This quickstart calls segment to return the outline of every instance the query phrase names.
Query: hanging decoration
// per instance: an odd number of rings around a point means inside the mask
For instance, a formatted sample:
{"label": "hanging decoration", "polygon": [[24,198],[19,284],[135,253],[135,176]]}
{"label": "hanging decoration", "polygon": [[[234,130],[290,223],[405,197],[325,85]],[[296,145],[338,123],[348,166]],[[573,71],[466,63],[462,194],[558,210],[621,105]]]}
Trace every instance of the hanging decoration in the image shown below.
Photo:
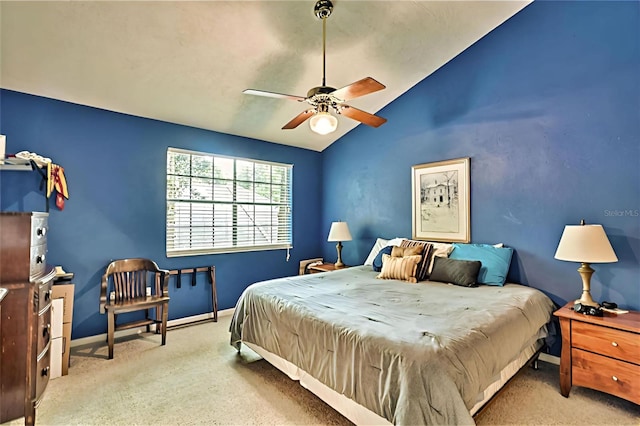
{"label": "hanging decoration", "polygon": [[47,163],[47,198],[49,198],[54,190],[57,192],[56,197],[56,205],[58,209],[63,210],[65,205],[65,199],[69,198],[68,188],[66,178],[64,172],[64,168],[58,165],[51,163]]}

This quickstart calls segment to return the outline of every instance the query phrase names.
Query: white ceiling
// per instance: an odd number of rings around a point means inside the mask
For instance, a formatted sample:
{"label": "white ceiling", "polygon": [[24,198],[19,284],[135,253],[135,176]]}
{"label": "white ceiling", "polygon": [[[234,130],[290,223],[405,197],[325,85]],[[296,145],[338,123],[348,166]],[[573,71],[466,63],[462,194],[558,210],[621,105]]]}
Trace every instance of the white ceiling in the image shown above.
{"label": "white ceiling", "polygon": [[[313,14],[315,0],[302,1],[112,1],[92,2],[74,1],[0,2],[1,32],[0,85],[4,88],[123,113],[320,151],[359,124],[342,115],[337,132],[324,136],[313,134],[305,122],[294,130],[281,130],[282,126],[308,106],[294,101],[246,95],[241,92],[249,88],[301,96],[322,83],[322,21]],[[327,21],[327,85],[339,88],[368,76],[386,85],[386,89],[348,102],[353,106],[374,114],[527,5],[530,1],[371,1],[333,0],[334,11]]]}

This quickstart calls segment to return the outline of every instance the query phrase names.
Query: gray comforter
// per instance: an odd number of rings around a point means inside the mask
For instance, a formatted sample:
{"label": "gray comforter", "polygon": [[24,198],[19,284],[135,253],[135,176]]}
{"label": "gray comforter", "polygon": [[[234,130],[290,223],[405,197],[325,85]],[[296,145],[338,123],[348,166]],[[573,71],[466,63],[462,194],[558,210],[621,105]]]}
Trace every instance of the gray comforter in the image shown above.
{"label": "gray comforter", "polygon": [[253,343],[291,362],[334,390],[348,397],[395,424],[474,424],[469,411],[476,402],[477,395],[491,383],[493,376],[519,355],[523,348],[543,337],[553,309],[553,302],[539,290],[515,284],[469,288],[434,282],[410,283],[392,280],[378,280],[369,266],[360,266],[334,272],[290,277],[257,283],[247,288],[238,301],[231,324],[231,342],[238,350],[242,341]]}

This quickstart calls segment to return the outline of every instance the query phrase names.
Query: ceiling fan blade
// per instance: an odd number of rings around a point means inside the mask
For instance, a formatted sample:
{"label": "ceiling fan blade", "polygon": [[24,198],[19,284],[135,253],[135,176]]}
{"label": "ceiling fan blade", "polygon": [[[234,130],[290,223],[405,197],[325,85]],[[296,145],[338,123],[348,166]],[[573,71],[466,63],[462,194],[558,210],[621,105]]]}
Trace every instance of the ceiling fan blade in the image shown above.
{"label": "ceiling fan blade", "polygon": [[385,86],[369,76],[358,81],[334,91],[332,95],[340,99],[347,101],[362,96],[384,89],[387,86]]}
{"label": "ceiling fan blade", "polygon": [[306,100],[306,98],[298,96],[283,94],[252,89],[246,89],[242,93],[253,95],[268,97],[283,99],[287,99],[294,100],[301,102]]}
{"label": "ceiling fan blade", "polygon": [[308,109],[310,110],[303,111],[284,126],[283,125],[282,129],[293,129],[295,128],[308,119],[314,114],[315,110],[313,109]]}
{"label": "ceiling fan blade", "polygon": [[387,121],[386,119],[369,113],[353,107],[346,105],[340,105],[340,114],[361,122],[372,127],[378,127],[383,124]]}

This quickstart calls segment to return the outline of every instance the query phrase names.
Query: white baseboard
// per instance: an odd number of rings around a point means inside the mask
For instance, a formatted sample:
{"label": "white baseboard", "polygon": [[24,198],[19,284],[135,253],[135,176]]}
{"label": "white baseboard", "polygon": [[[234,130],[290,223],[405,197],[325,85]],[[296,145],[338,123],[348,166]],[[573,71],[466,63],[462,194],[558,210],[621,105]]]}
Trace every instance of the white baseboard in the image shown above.
{"label": "white baseboard", "polygon": [[[213,319],[213,312],[206,313],[172,320],[169,320],[167,324],[168,328],[174,327],[210,319]],[[79,346],[101,342],[102,343],[106,343],[107,337],[107,333],[76,339],[71,340],[71,347]],[[122,330],[115,333],[115,337],[120,337],[142,333],[147,331],[145,327],[139,327],[126,330]],[[234,308],[218,311],[218,318],[233,315]],[[154,329],[154,325],[150,328]]]}
{"label": "white baseboard", "polygon": [[552,364],[556,365],[560,365],[560,358],[556,356],[544,353],[541,353],[538,360],[543,361]]}

